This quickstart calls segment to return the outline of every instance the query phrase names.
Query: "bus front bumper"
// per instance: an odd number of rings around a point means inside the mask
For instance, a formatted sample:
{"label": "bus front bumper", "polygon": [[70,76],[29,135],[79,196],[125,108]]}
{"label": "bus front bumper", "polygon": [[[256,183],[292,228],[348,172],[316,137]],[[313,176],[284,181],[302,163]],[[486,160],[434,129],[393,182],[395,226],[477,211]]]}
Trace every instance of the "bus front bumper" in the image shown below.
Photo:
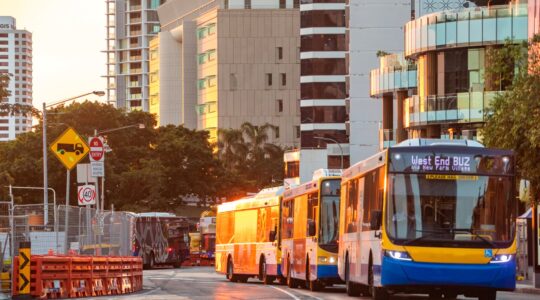
{"label": "bus front bumper", "polygon": [[384,256],[381,271],[381,282],[383,286],[394,287],[428,286],[437,287],[447,287],[451,286],[487,288],[501,290],[515,290],[515,274],[516,264],[514,259],[506,263],[484,264],[458,264],[426,263],[398,260]]}

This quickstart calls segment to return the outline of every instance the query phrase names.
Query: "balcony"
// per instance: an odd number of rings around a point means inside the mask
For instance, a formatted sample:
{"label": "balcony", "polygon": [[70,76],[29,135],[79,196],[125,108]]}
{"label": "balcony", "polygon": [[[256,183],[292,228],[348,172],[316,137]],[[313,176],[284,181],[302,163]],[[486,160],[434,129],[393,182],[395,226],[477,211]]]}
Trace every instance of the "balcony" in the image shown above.
{"label": "balcony", "polygon": [[405,127],[411,127],[432,124],[457,123],[471,123],[484,122],[484,115],[486,110],[499,92],[467,92],[450,95],[442,96],[430,96],[423,98],[415,96],[405,99],[405,111],[404,119],[406,123]]}
{"label": "balcony", "polygon": [[517,42],[528,40],[528,9],[527,4],[515,4],[486,7],[475,7],[458,12],[452,11],[446,11],[427,15],[407,23],[405,27],[405,56],[409,56],[432,50],[441,50],[446,48],[463,47],[503,44],[508,39]]}
{"label": "balcony", "polygon": [[129,100],[141,100],[142,98],[142,94],[130,94],[128,97]]}
{"label": "balcony", "polygon": [[386,149],[396,144],[396,142],[394,136],[394,131],[391,129],[380,129],[379,132],[379,146],[380,150]]}

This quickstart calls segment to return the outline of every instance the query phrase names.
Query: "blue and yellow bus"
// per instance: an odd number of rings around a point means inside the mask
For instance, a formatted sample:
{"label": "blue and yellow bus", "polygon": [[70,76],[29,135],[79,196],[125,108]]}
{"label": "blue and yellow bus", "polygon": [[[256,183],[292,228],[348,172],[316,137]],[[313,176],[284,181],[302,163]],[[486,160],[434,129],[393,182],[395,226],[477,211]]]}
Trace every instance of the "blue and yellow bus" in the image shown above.
{"label": "blue and yellow bus", "polygon": [[387,299],[392,293],[420,293],[429,294],[431,298],[453,298],[461,294],[482,299],[496,299],[497,290],[509,291],[515,288],[515,261],[516,245],[515,222],[517,210],[515,187],[514,157],[512,151],[489,149],[474,141],[421,140],[413,139],[401,143],[352,166],[343,172],[340,215],[339,275],[345,281],[348,295],[370,294],[376,299]]}
{"label": "blue and yellow bus", "polygon": [[313,180],[285,191],[282,204],[282,250],[283,274],[286,278],[287,285],[293,288],[303,284],[311,290],[319,290],[325,286],[340,282],[337,271],[338,232],[339,226],[339,209],[341,170],[326,170],[322,169],[315,172]]}

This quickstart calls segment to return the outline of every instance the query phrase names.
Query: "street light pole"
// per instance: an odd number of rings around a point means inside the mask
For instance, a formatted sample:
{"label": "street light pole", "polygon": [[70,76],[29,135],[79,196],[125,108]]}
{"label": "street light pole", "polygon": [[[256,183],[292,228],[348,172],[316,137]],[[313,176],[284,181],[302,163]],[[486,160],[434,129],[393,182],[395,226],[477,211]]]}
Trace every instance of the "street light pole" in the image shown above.
{"label": "street light pole", "polygon": [[316,139],[328,141],[332,142],[338,145],[339,149],[340,149],[341,157],[341,165],[340,163],[341,169],[343,169],[344,163],[343,159],[344,159],[343,149],[342,148],[340,144],[337,140],[331,138],[323,137],[319,137],[315,136],[312,138]]}

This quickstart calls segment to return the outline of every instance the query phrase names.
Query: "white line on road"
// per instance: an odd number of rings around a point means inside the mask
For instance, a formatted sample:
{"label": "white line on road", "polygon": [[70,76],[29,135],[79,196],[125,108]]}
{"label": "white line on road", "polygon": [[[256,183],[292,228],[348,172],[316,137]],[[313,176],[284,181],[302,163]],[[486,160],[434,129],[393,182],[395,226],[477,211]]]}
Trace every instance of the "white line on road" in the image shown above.
{"label": "white line on road", "polygon": [[308,296],[317,300],[324,300],[321,298],[319,298],[315,296],[311,295],[310,294],[299,289],[296,290],[296,291],[304,295]]}
{"label": "white line on road", "polygon": [[300,300],[301,299],[295,296],[295,295],[280,288],[273,286],[269,285],[271,286],[267,286],[273,288],[281,292],[286,294],[296,300]]}

